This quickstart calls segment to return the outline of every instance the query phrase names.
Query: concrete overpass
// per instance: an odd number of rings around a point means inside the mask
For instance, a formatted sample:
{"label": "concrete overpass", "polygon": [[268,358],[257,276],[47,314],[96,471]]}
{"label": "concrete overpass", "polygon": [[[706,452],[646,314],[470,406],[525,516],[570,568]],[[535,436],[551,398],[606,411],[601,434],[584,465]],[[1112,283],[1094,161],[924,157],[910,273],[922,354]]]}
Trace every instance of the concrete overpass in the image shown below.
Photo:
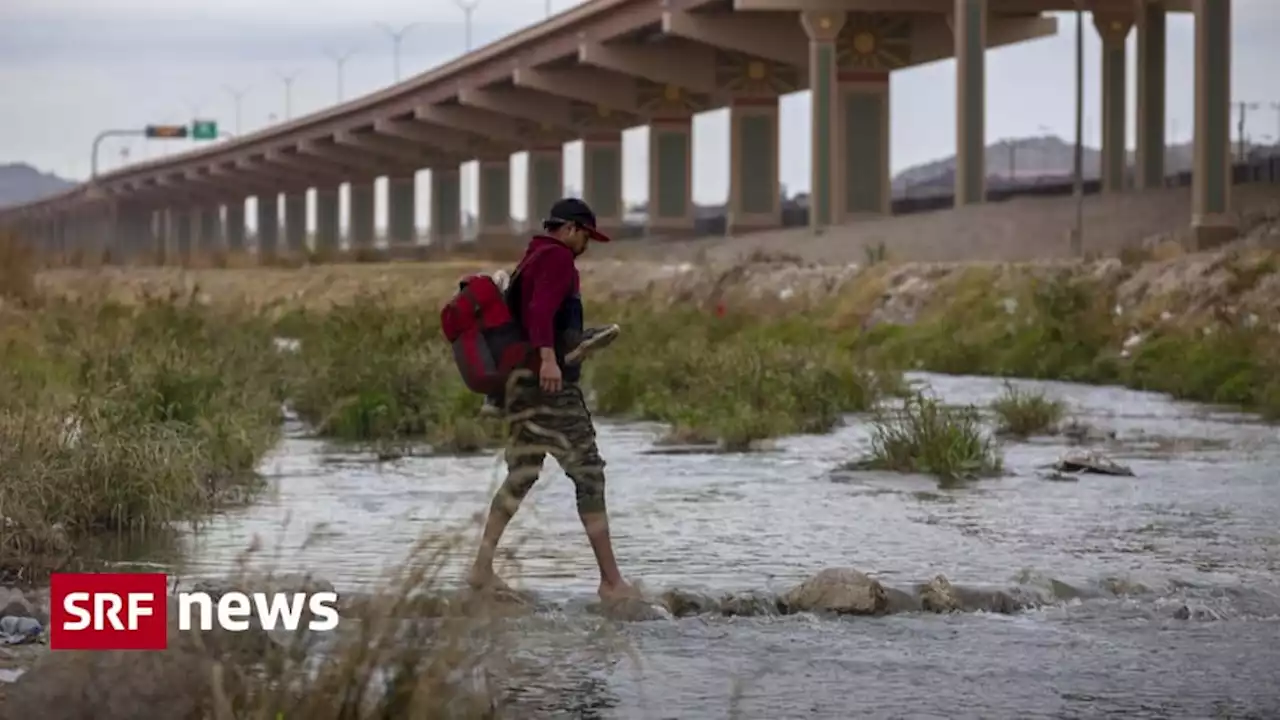
{"label": "concrete overpass", "polygon": [[[623,215],[621,133],[632,126],[650,125],[650,231],[675,235],[693,231],[691,117],[698,112],[728,106],[731,120],[730,217],[735,232],[779,226],[778,97],[802,89],[812,90],[811,226],[823,226],[890,212],[889,75],[897,69],[957,57],[957,205],[985,199],[985,50],[1056,34],[1056,20],[1042,13],[1073,10],[1075,0],[591,0],[415,78],[350,102],[226,142],[107,173],[58,196],[0,212],[0,226],[10,226],[45,252],[129,259],[165,250],[182,257],[194,249],[246,249],[245,199],[256,196],[259,254],[301,252],[307,240],[307,190],[316,189],[315,249],[339,249],[338,187],[351,183],[346,246],[356,249],[374,242],[374,179],[388,177],[388,234],[391,245],[415,244],[415,173],[430,168],[430,242],[443,247],[460,240],[460,163],[478,160],[480,242],[510,237],[510,155],[528,152],[528,205],[531,218],[562,192],[563,143],[580,139],[584,144],[584,194],[606,227],[620,224]],[[1103,41],[1103,178],[1108,191],[1124,190],[1126,133],[1126,39],[1136,28],[1138,55],[1137,187],[1158,187],[1164,179],[1166,12],[1195,12],[1196,179],[1191,222],[1206,243],[1230,236],[1230,0],[1083,0]]]}

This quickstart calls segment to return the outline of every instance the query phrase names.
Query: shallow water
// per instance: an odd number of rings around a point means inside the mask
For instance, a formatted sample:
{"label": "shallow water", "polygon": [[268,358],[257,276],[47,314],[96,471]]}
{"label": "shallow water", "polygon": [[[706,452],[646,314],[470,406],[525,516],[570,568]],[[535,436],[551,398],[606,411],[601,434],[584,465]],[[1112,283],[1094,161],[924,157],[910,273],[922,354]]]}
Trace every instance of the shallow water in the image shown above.
{"label": "shallow water", "polygon": [[[1270,717],[1280,716],[1280,523],[1280,433],[1247,418],[1122,389],[1026,382],[1068,401],[1076,418],[1118,435],[1108,454],[1134,469],[1136,477],[1082,476],[1078,482],[1049,482],[1036,471],[1068,448],[1050,440],[1005,445],[1009,476],[947,491],[930,478],[871,473],[833,477],[831,468],[865,450],[870,432],[860,417],[830,436],[786,438],[775,452],[738,455],[647,455],[658,427],[602,423],[599,439],[608,467],[611,520],[620,564],[649,590],[783,591],[824,567],[853,566],[900,588],[942,573],[955,584],[1003,586],[1048,576],[1084,590],[1119,583],[1151,592],[1068,601],[1020,614],[897,615],[878,619],[820,619],[812,616],[711,618],[621,624],[614,628],[639,653],[640,667],[598,638],[604,620],[584,610],[595,589],[594,563],[574,511],[572,485],[552,461],[512,525],[510,544],[518,546],[519,582],[560,609],[522,627],[521,646],[556,670],[547,685],[525,688],[526,715],[557,717],[929,718]],[[378,464],[297,434],[287,439],[265,464],[275,490],[255,505],[220,516],[191,539],[186,575],[224,575],[256,535],[266,549],[253,562],[284,571],[312,571],[347,592],[368,587],[424,534],[466,526],[485,508],[502,471],[496,454],[464,458],[409,458]],[[986,403],[1000,393],[1001,380],[918,375],[949,403]],[[461,578],[474,542],[449,553],[450,582]],[[1204,611],[1187,620],[1174,615],[1183,606]]]}

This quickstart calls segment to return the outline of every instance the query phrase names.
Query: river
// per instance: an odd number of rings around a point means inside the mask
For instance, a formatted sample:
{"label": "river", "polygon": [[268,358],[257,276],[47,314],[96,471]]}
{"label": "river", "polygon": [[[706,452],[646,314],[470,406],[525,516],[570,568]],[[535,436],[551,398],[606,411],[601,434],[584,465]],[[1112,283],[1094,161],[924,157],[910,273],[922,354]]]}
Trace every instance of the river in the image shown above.
{"label": "river", "polygon": [[[715,592],[782,591],[825,567],[852,566],[899,588],[942,574],[958,585],[1008,587],[1057,580],[1076,590],[1038,609],[1019,613],[899,614],[881,618],[828,619],[811,616],[701,617],[614,624],[588,611],[598,578],[574,510],[572,485],[552,461],[514,522],[507,543],[516,546],[521,568],[511,583],[534,591],[549,609],[520,624],[520,646],[557,671],[547,687],[524,687],[525,717],[676,718],[1280,718],[1280,432],[1246,417],[1123,389],[1026,382],[1068,402],[1076,417],[1117,437],[1108,454],[1135,470],[1136,477],[1085,475],[1075,482],[1049,482],[1035,470],[1068,449],[1058,440],[1005,444],[1006,477],[943,490],[930,478],[871,473],[834,477],[829,470],[866,449],[870,426],[859,417],[829,436],[785,438],[774,452],[731,455],[648,455],[659,427],[601,422],[600,444],[608,465],[610,518],[623,571],[650,591],[675,588]],[[501,470],[497,456],[413,457],[382,463],[311,440],[296,426],[263,465],[273,489],[254,505],[222,514],[189,539],[187,577],[224,575],[256,535],[266,548],[254,562],[281,570],[313,572],[345,592],[366,589],[420,537],[462,524],[485,509]],[[987,403],[1002,390],[998,379],[913,375],[949,403]],[[473,543],[449,555],[449,582],[459,582]],[[598,630],[608,625],[636,654],[619,652]]]}

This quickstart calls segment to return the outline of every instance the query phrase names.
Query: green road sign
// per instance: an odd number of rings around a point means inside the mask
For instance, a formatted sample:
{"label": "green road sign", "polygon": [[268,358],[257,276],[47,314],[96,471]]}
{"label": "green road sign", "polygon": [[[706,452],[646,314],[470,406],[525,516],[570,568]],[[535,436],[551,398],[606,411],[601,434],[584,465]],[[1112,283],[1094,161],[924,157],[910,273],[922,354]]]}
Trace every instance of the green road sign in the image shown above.
{"label": "green road sign", "polygon": [[145,129],[145,136],[148,138],[184,138],[188,137],[188,127],[180,125],[148,125]]}
{"label": "green road sign", "polygon": [[218,130],[216,121],[210,120],[193,120],[191,124],[191,137],[196,140],[212,140],[218,138]]}

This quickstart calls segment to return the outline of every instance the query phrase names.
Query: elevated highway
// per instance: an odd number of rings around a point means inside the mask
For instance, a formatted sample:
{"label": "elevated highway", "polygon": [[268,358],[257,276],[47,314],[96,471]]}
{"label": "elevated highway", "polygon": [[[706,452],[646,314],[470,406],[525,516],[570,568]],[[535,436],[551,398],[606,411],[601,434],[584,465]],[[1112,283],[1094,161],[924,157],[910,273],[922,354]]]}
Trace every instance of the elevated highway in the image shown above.
{"label": "elevated highway", "polygon": [[[308,190],[315,190],[314,246],[319,250],[366,247],[374,241],[374,181],[388,178],[388,241],[393,245],[414,245],[417,172],[430,169],[430,243],[447,247],[461,238],[460,163],[479,161],[479,242],[499,241],[510,234],[511,155],[528,152],[527,202],[532,218],[563,191],[562,154],[566,141],[584,141],[584,194],[607,228],[623,222],[621,131],[649,125],[650,231],[670,235],[693,232],[691,117],[726,105],[730,110],[731,154],[729,215],[735,232],[779,226],[778,97],[804,89],[812,90],[811,226],[820,227],[891,212],[889,77],[897,69],[957,57],[957,204],[980,203],[986,196],[985,142],[986,51],[1053,35],[1058,23],[1045,13],[1074,10],[1074,0],[593,0],[382,91],[229,141],[105,173],[55,197],[0,211],[0,225],[17,231],[47,253],[111,258],[184,257],[198,249],[246,250],[245,200],[256,197],[257,252],[262,256],[303,251],[308,239]],[[1103,184],[1108,191],[1126,191],[1126,38],[1138,32],[1137,189],[1159,186],[1164,176],[1166,14],[1196,13],[1196,186],[1191,220],[1206,243],[1230,236],[1230,0],[1085,0],[1103,44]],[[338,186],[350,183],[347,232],[339,227]]]}

